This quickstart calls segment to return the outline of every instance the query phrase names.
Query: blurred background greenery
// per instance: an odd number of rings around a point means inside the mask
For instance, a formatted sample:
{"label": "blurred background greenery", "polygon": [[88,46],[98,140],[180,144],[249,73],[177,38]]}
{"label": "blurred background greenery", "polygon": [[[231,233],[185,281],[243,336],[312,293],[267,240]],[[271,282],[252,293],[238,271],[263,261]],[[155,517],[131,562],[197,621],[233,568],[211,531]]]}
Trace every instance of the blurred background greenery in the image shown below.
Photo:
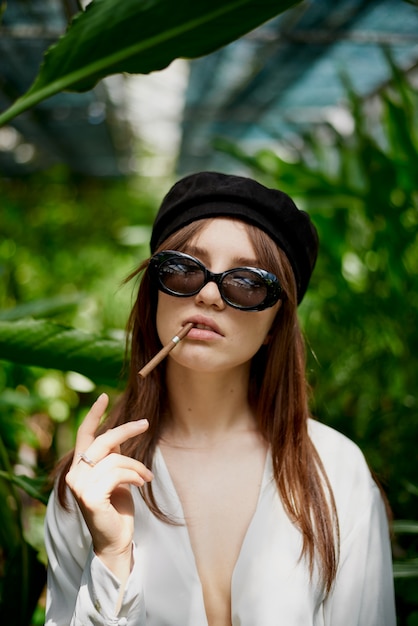
{"label": "blurred background greenery", "polygon": [[[350,123],[348,131],[326,121],[299,129],[297,141],[289,139],[276,146],[259,140],[254,150],[217,130],[210,133],[210,152],[226,170],[253,175],[261,181],[288,192],[312,217],[320,234],[321,250],[311,287],[299,311],[308,346],[308,366],[313,414],[358,442],[387,495],[393,514],[393,545],[398,625],[418,626],[418,454],[417,384],[418,356],[418,97],[413,74],[402,71],[389,47],[380,50],[387,70],[387,80],[369,98],[359,93],[348,72],[337,67],[343,95],[342,107]],[[38,168],[11,171],[4,162],[0,190],[0,572],[0,622],[21,626],[43,624],[44,612],[45,554],[43,544],[43,519],[49,486],[45,480],[59,457],[72,447],[77,427],[95,398],[104,390],[114,400],[123,385],[124,326],[131,306],[133,286],[121,282],[148,254],[149,228],[162,196],[180,171],[184,152],[164,160],[163,167],[155,174],[155,150],[141,142],[134,147],[139,164],[113,176],[79,172],[74,164],[57,160]],[[186,101],[182,143],[190,142],[191,107]]]}

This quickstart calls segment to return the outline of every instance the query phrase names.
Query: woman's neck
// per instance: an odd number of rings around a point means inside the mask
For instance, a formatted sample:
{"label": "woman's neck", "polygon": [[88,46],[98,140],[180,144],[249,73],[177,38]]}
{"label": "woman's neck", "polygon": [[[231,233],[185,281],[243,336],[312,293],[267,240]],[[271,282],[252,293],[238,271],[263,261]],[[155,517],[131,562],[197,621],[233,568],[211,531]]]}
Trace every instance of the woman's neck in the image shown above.
{"label": "woman's neck", "polygon": [[248,401],[248,384],[249,374],[247,368],[217,373],[196,372],[179,367],[173,363],[167,364],[166,379],[167,389],[168,413],[162,439],[169,441],[174,444],[211,445],[235,433],[256,429],[254,417]]}

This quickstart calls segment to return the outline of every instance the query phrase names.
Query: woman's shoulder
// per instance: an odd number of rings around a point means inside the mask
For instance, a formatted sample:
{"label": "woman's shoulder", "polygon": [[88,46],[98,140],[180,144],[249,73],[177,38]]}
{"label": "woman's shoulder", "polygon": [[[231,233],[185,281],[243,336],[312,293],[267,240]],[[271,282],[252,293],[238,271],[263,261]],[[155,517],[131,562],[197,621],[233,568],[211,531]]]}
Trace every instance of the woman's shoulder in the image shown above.
{"label": "woman's shoulder", "polygon": [[309,419],[308,424],[308,430],[310,438],[324,462],[329,462],[341,460],[341,455],[348,462],[364,464],[364,456],[357,444],[343,434],[331,427],[314,419]]}
{"label": "woman's shoulder", "polygon": [[310,419],[308,428],[310,437],[318,453],[334,493],[337,503],[341,506],[349,500],[352,505],[355,500],[359,505],[365,505],[378,495],[378,488],[369,468],[366,460],[359,446],[343,434],[328,426],[315,420]]}

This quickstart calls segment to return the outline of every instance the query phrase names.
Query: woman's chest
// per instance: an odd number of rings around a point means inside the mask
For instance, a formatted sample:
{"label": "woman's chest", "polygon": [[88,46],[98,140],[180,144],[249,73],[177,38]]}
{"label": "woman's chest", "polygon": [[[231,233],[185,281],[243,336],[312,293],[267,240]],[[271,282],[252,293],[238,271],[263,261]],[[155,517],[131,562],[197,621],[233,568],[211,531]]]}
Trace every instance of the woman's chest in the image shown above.
{"label": "woman's chest", "polygon": [[[321,594],[315,582],[310,580],[306,563],[300,559],[301,543],[299,533],[290,522],[283,509],[271,476],[271,460],[268,456],[261,489],[255,499],[255,511],[248,506],[242,507],[241,501],[246,501],[245,486],[235,501],[232,486],[229,495],[229,509],[220,510],[215,495],[228,496],[228,488],[220,484],[221,476],[208,464],[208,483],[202,484],[191,475],[189,480],[202,495],[190,495],[184,509],[164,462],[156,468],[155,493],[160,506],[180,522],[186,518],[188,524],[170,525],[156,519],[141,502],[141,520],[137,528],[138,560],[142,563],[146,604],[150,626],[208,626],[208,618],[230,619],[229,624],[242,626],[291,624],[295,626],[322,626],[321,609]],[[237,528],[241,536],[237,540]],[[213,483],[213,491],[208,486]]]}
{"label": "woman's chest", "polygon": [[216,450],[189,452],[173,455],[168,452],[164,456],[172,480],[181,504],[191,547],[202,589],[209,625],[230,626],[231,600],[231,585],[233,573],[247,531],[256,510],[264,471],[266,450],[260,447],[249,456],[244,453],[216,454]]}

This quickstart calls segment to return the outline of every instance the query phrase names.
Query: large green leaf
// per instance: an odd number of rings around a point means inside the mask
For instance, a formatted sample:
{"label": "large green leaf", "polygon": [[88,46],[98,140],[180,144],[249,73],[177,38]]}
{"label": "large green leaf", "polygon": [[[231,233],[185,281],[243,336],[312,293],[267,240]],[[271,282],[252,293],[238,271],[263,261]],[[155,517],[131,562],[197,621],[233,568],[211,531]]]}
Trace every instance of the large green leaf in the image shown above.
{"label": "large green leaf", "polygon": [[124,342],[56,324],[42,320],[25,319],[13,322],[0,321],[0,359],[12,361],[18,363],[68,371],[76,371],[88,377],[96,382],[103,382],[115,384],[120,380],[124,355]]}
{"label": "large green leaf", "polygon": [[291,6],[296,4],[301,0],[201,0],[194,2],[179,0],[174,4],[171,0],[124,0],[120,3],[113,0],[93,0],[86,10],[75,17],[66,34],[47,51],[44,62],[35,81],[26,94],[0,116],[0,126],[26,109],[63,90],[85,91],[92,88],[99,80],[108,75],[121,72],[146,73],[164,68],[177,58],[195,58],[209,53],[233,41]]}

